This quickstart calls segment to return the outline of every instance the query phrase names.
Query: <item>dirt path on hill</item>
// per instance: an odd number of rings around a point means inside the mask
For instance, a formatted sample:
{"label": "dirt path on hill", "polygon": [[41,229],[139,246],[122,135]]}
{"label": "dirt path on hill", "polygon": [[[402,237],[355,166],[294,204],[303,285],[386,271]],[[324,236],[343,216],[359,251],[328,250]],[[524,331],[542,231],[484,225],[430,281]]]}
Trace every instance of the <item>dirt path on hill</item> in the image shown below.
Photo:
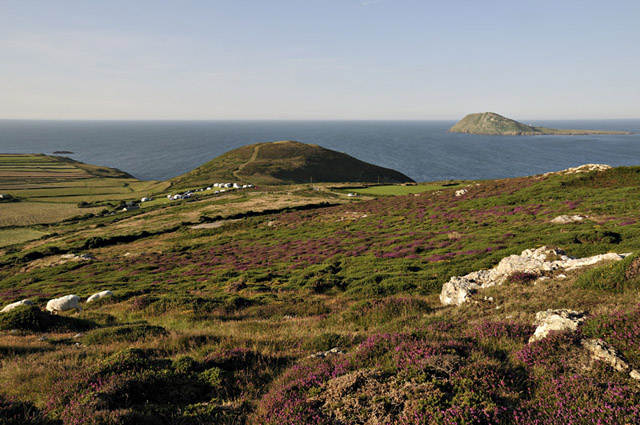
{"label": "dirt path on hill", "polygon": [[245,167],[254,161],[255,161],[258,155],[261,145],[257,145],[259,146],[255,146],[252,154],[248,161],[243,164],[242,164],[234,171],[232,173],[237,179],[241,180],[241,179],[238,175]]}

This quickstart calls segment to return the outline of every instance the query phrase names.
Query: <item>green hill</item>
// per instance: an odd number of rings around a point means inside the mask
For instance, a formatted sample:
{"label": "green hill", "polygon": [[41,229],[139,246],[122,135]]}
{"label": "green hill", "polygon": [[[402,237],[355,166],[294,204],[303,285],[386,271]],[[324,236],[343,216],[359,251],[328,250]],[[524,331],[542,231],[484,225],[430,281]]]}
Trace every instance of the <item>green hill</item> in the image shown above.
{"label": "green hill", "polygon": [[503,135],[510,136],[533,135],[583,135],[606,134],[633,134],[629,132],[618,131],[583,130],[569,129],[556,129],[543,127],[529,126],[492,112],[487,112],[483,113],[473,113],[466,116],[447,131],[452,132],[485,135]]}
{"label": "green hill", "polygon": [[390,183],[413,182],[413,180],[400,172],[370,164],[343,153],[327,149],[320,146],[292,141],[281,141],[249,145],[230,151],[185,174],[171,180],[174,187],[183,187],[210,183],[217,181],[245,182],[255,184],[290,184],[316,182],[373,182]]}

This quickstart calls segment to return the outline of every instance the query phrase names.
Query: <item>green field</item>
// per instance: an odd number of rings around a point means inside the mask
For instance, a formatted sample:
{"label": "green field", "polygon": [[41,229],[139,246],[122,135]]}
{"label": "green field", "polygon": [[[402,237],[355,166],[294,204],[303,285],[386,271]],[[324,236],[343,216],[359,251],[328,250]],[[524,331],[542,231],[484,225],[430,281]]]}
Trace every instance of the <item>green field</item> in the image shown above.
{"label": "green field", "polygon": [[[47,232],[37,230],[28,228],[19,228],[17,229],[12,228],[8,229],[0,229],[0,248],[11,245],[18,244],[28,241],[32,240],[37,239],[47,234]],[[0,223],[2,220],[0,218]]]}
{"label": "green field", "polygon": [[418,185],[397,185],[375,186],[364,188],[359,188],[346,191],[347,192],[357,193],[361,195],[384,196],[394,196],[412,194],[433,191],[454,187],[458,185],[426,184],[420,184]]}
{"label": "green field", "polygon": [[[41,155],[0,155],[0,193],[7,193],[22,201],[17,203],[0,203],[0,226],[21,226],[52,223],[71,217],[97,212],[117,205],[120,201],[139,200],[143,197],[166,190],[170,183],[150,181],[140,181],[118,170],[95,166],[76,162],[64,157],[56,157]],[[81,202],[95,204],[95,208],[78,208]]]}

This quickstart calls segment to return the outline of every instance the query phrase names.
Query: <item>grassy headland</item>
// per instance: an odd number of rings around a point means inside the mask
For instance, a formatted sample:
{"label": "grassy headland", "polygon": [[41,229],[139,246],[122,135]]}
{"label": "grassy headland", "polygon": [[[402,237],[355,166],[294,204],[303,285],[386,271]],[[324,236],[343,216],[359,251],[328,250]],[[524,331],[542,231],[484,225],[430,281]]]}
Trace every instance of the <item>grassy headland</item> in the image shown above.
{"label": "grassy headland", "polygon": [[183,175],[172,179],[172,187],[180,188],[208,184],[212,181],[237,181],[261,185],[271,185],[328,182],[350,182],[393,183],[414,182],[411,178],[399,172],[364,162],[345,154],[314,145],[291,141],[278,141],[280,142],[260,143],[246,146],[230,151]]}

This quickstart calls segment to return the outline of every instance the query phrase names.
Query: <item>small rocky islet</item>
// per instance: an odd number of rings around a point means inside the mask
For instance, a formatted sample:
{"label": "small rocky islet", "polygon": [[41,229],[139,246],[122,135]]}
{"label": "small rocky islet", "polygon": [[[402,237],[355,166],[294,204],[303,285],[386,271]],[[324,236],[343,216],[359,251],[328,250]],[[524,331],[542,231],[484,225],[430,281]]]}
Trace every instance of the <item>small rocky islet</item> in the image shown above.
{"label": "small rocky islet", "polygon": [[571,129],[558,129],[526,125],[514,120],[492,112],[485,112],[483,113],[475,113],[469,114],[449,129],[448,132],[481,135],[523,136],[542,135],[627,135],[634,133],[624,131],[620,131]]}

